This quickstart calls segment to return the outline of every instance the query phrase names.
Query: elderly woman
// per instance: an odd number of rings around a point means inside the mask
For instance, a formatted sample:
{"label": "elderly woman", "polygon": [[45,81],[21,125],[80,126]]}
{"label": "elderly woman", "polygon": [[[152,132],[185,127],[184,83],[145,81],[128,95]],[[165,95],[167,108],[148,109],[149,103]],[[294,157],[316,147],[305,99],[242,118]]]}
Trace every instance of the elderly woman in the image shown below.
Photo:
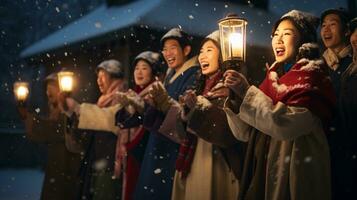
{"label": "elderly woman", "polygon": [[226,110],[229,124],[236,138],[243,141],[248,141],[248,148],[246,154],[240,190],[240,199],[331,199],[330,176],[330,162],[328,145],[324,129],[332,115],[332,109],[335,103],[332,85],[327,73],[325,63],[319,59],[318,45],[311,43],[316,42],[316,33],[315,24],[319,23],[312,15],[296,10],[292,10],[280,18],[274,25],[272,35],[272,46],[276,61],[272,66],[267,68],[267,76],[259,88],[249,85],[244,76],[237,72],[229,70],[225,74],[225,83],[235,94],[237,98],[242,100],[238,114],[232,112],[228,100]]}

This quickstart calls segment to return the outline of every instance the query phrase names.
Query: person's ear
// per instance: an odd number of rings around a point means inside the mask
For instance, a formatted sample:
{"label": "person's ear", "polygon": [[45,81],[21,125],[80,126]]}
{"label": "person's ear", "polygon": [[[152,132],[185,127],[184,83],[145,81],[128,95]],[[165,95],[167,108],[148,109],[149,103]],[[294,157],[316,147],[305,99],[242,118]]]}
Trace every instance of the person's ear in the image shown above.
{"label": "person's ear", "polygon": [[185,57],[189,55],[191,51],[191,46],[187,45],[186,45],[183,50],[184,55]]}

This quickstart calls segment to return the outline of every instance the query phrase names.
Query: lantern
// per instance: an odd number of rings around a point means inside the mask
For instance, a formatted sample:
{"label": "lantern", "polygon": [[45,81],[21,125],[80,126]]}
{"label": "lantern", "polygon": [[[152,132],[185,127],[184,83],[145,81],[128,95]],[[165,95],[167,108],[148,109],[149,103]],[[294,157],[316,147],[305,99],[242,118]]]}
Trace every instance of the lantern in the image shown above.
{"label": "lantern", "polygon": [[62,71],[58,72],[58,78],[60,90],[62,92],[67,96],[71,96],[70,95],[73,90],[74,80],[74,73],[70,71]]}
{"label": "lantern", "polygon": [[245,62],[246,50],[246,30],[247,22],[244,18],[240,18],[235,14],[229,14],[218,22],[220,35],[221,50],[223,61],[223,63],[228,63],[229,65],[236,64],[240,62]]}
{"label": "lantern", "polygon": [[16,99],[20,104],[24,104],[26,101],[28,97],[29,93],[29,84],[27,82],[23,82],[19,81],[14,83],[14,94]]}

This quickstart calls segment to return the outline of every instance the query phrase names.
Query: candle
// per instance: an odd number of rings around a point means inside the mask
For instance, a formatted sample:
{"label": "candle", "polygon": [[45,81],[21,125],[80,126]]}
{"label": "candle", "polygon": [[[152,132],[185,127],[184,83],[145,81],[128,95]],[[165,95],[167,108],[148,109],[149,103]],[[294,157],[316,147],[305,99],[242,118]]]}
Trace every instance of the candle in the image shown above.
{"label": "candle", "polygon": [[229,36],[229,42],[231,53],[230,55],[234,58],[235,57],[242,57],[243,47],[243,38],[242,34],[238,33],[231,33]]}
{"label": "candle", "polygon": [[14,91],[16,99],[16,100],[24,102],[27,98],[29,94],[28,83],[26,82],[15,82],[14,85]]}

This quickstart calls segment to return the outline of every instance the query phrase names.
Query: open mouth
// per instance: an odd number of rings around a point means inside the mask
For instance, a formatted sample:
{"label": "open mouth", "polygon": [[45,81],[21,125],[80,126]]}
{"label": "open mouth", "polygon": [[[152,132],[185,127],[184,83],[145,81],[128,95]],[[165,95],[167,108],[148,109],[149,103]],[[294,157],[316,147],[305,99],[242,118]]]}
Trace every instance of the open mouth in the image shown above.
{"label": "open mouth", "polygon": [[330,35],[325,35],[327,36],[323,36],[323,39],[326,41],[328,41],[332,39],[332,36]]}
{"label": "open mouth", "polygon": [[175,62],[176,59],[174,58],[168,58],[167,61],[168,64],[171,65]]}
{"label": "open mouth", "polygon": [[204,70],[208,68],[209,67],[209,63],[203,62],[205,63],[201,63],[201,67],[203,71]]}
{"label": "open mouth", "polygon": [[285,52],[285,49],[283,48],[276,48],[275,51],[276,51],[276,55],[279,56],[283,56]]}

